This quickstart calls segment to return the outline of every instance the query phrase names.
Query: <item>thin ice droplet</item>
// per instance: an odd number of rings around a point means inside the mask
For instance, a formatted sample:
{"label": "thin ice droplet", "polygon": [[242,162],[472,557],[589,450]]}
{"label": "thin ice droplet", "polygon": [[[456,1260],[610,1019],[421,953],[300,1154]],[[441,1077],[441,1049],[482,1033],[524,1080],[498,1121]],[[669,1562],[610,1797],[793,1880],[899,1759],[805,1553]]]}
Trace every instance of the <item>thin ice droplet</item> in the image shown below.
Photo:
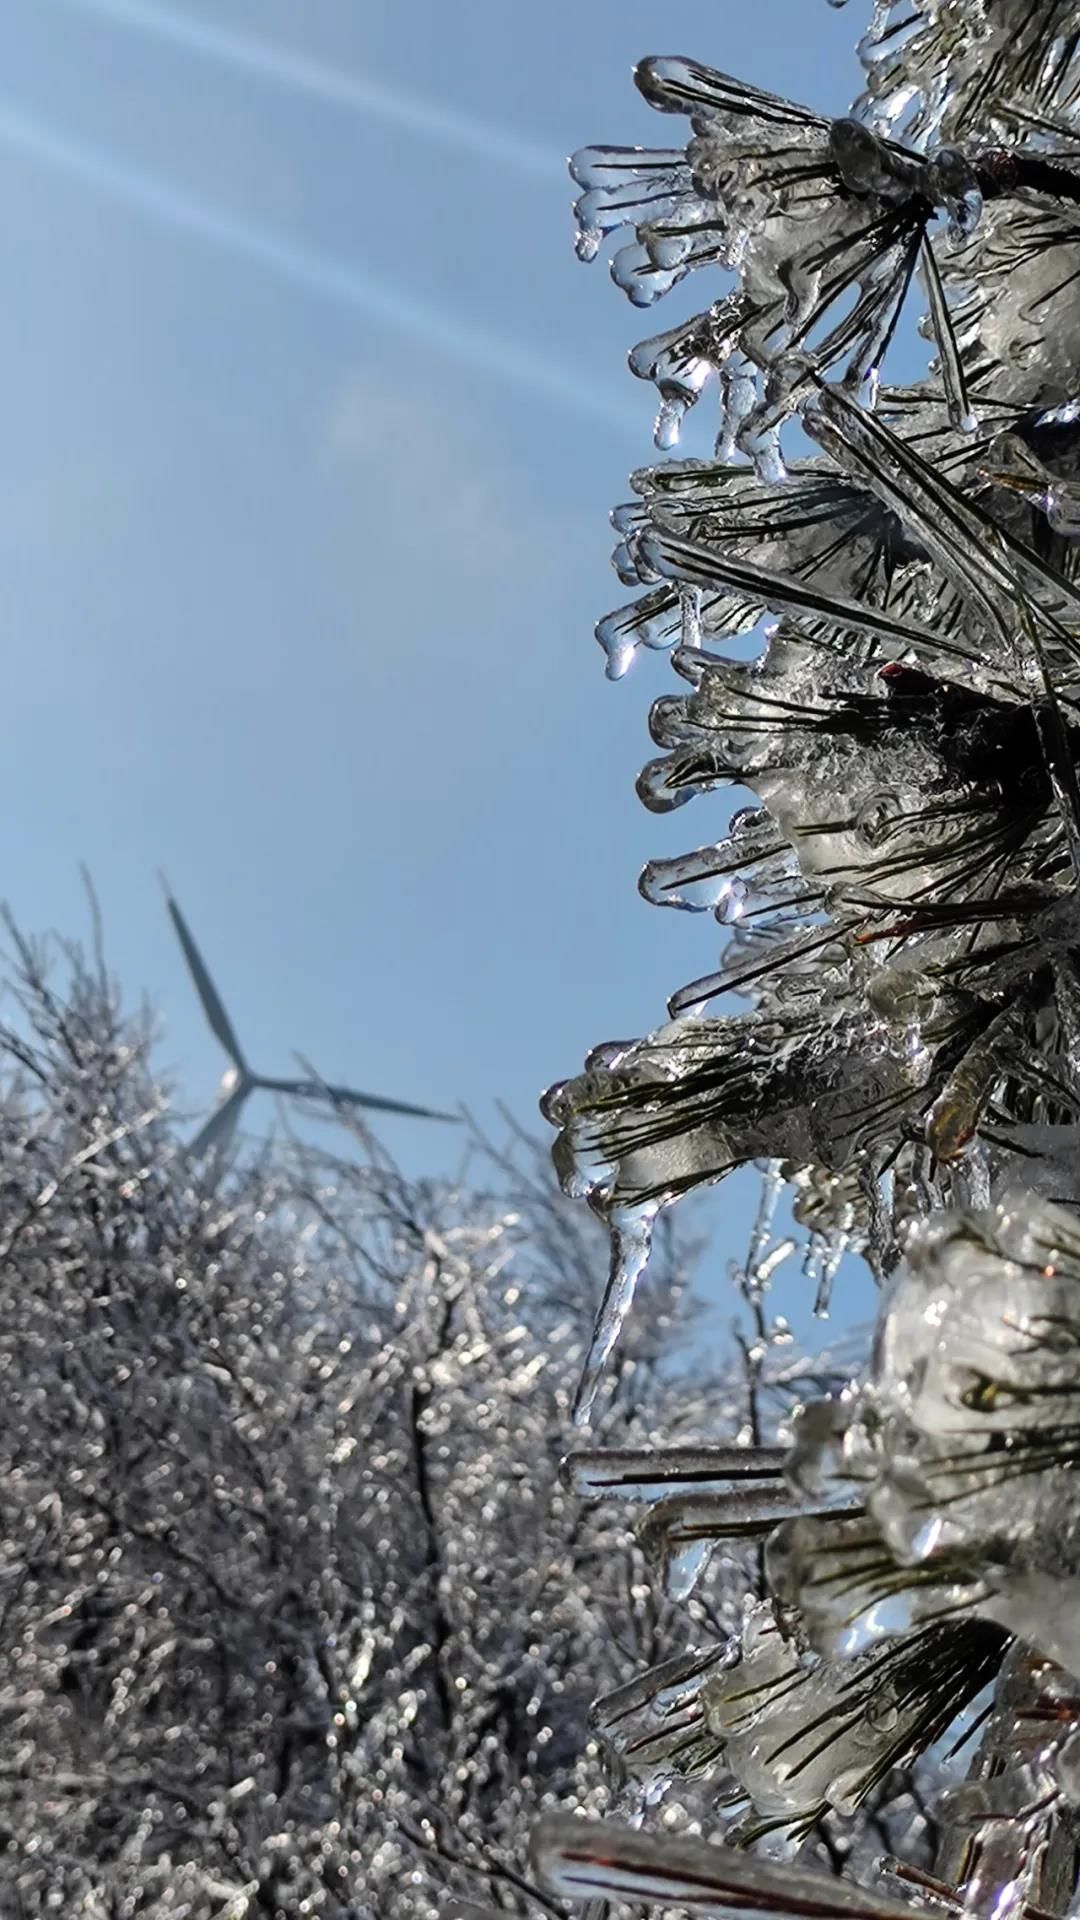
{"label": "thin ice droplet", "polygon": [[669,451],[677,445],[680,439],[682,424],[689,402],[681,396],[673,396],[662,400],[656,414],[653,435],[654,443],[659,451]]}

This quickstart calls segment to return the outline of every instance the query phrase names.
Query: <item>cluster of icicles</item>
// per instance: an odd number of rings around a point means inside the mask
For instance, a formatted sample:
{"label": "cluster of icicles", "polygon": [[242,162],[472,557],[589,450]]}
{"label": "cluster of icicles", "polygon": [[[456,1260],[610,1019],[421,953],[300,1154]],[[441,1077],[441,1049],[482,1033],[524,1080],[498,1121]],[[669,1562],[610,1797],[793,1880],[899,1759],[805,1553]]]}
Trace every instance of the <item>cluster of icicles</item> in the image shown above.
{"label": "cluster of icicles", "polygon": [[[555,1897],[721,1915],[992,1915],[998,1920],[1080,1912],[1080,596],[1080,7],[1075,0],[880,0],[861,49],[868,87],[852,115],[832,120],[683,58],[645,59],[636,81],[648,104],[672,117],[678,143],[659,151],[589,147],[573,160],[581,256],[628,228],[611,264],[615,283],[643,307],[700,270],[713,304],[633,349],[631,369],[658,389],[657,445],[671,456],[689,409],[720,416],[714,454],[643,467],[616,516],[618,574],[637,594],[597,629],[613,678],[644,648],[667,649],[679,684],[651,712],[657,753],[639,779],[645,806],[664,812],[725,785],[751,790],[720,841],[646,868],[642,891],[656,903],[713,914],[727,932],[718,970],[674,995],[668,1023],[641,1040],[603,1047],[546,1098],[562,1180],[609,1219],[615,1254],[577,1409],[586,1425],[664,1206],[746,1164],[779,1167],[828,1267],[845,1247],[861,1255],[884,1290],[872,1357],[861,1377],[802,1408],[789,1445],[582,1451],[568,1465],[582,1496],[637,1502],[640,1536],[670,1597],[687,1598],[716,1550],[758,1546],[765,1584],[736,1633],[668,1659],[596,1706],[597,1731],[637,1798],[628,1823],[548,1816],[535,1837],[536,1878]],[[855,1858],[842,1827],[961,1727],[965,1764],[937,1805],[920,1807],[904,1859]],[[730,1820],[720,1845],[646,1817],[674,1782],[703,1783]],[[890,350],[914,317],[927,344],[928,372],[915,385],[890,385]]]}

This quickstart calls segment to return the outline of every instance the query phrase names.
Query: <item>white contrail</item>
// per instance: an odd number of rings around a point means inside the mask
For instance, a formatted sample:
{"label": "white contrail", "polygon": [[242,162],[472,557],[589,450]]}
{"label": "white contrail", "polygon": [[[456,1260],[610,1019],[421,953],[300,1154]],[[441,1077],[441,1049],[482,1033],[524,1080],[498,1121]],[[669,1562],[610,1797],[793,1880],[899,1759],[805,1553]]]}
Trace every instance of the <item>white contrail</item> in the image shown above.
{"label": "white contrail", "polygon": [[533,178],[553,180],[562,176],[565,167],[560,152],[437,103],[413,96],[361,75],[339,71],[255,37],[199,20],[167,4],[146,5],[144,0],[60,0],[111,23],[153,37],[181,51],[221,64],[319,101],[383,121],[426,140],[458,148]]}
{"label": "white contrail", "polygon": [[199,200],[150,172],[125,166],[105,150],[57,130],[44,121],[0,101],[0,142],[51,170],[140,211],[165,224],[255,264],[285,282],[362,314],[393,336],[403,337],[430,351],[623,434],[636,433],[632,407],[624,409],[593,390],[587,382],[525,348],[418,299],[346,261],[318,252]]}

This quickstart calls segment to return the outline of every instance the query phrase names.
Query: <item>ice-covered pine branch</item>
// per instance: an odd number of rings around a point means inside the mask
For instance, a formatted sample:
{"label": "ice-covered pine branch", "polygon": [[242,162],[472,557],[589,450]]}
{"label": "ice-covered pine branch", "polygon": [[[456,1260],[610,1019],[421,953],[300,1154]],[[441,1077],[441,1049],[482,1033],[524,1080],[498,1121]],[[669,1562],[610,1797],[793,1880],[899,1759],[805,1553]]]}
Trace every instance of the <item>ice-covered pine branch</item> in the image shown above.
{"label": "ice-covered pine branch", "polygon": [[[1005,1917],[1075,1912],[1080,1811],[1080,780],[1080,7],[1070,0],[879,0],[859,47],[867,82],[856,105],[819,113],[681,56],[643,59],[636,84],[666,123],[658,149],[589,146],[573,159],[579,254],[589,260],[614,235],[613,280],[642,309],[685,281],[703,289],[702,310],[633,348],[631,370],[655,389],[658,462],[637,470],[615,515],[617,574],[634,596],[597,626],[609,676],[624,675],[643,652],[667,653],[676,681],[654,702],[640,796],[653,813],[694,805],[697,845],[644,867],[641,891],[656,904],[714,916],[724,933],[717,969],[672,993],[667,1019],[639,1040],[601,1046],[545,1098],[562,1183],[609,1221],[613,1257],[578,1400],[582,1424],[605,1405],[605,1373],[648,1289],[650,1236],[679,1200],[746,1167],[768,1165],[821,1270],[848,1252],[885,1291],[867,1364],[824,1399],[794,1392],[783,1432],[752,1423],[741,1450],[578,1451],[571,1478],[583,1496],[636,1502],[668,1593],[691,1592],[702,1568],[755,1540],[766,1583],[733,1634],[678,1636],[596,1708],[613,1765],[635,1783],[631,1830],[564,1820],[541,1827],[534,1855],[543,1884],[563,1898],[661,1903],[674,1912],[940,1912]],[[736,1277],[756,1317],[749,1388],[784,1335],[769,1306],[769,1234]],[[718,794],[735,785],[754,797],[727,820]]]}

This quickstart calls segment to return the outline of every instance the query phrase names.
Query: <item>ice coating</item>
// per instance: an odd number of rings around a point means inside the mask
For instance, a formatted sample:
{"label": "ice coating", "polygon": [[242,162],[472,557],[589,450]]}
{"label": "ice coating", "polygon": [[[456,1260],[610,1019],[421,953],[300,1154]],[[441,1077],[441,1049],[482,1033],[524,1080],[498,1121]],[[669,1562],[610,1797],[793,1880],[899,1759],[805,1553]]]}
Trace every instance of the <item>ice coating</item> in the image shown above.
{"label": "ice coating", "polygon": [[[720,269],[738,277],[734,335],[710,345],[713,314],[690,323],[698,345],[689,351],[685,328],[670,341],[687,367],[663,397],[657,442],[673,445],[682,413],[698,398],[712,371],[722,376],[736,351],[765,377],[755,401],[744,376],[721,381],[721,443],[751,452],[762,475],[782,476],[774,432],[795,404],[804,376],[786,377],[780,363],[802,355],[807,368],[841,368],[851,390],[873,394],[919,257],[934,279],[939,271],[925,253],[928,227],[940,210],[954,239],[968,236],[977,228],[987,187],[970,156],[955,148],[941,148],[930,160],[879,137],[863,121],[845,116],[829,119],[690,60],[656,57],[640,63],[636,82],[649,103],[665,113],[688,115],[693,133],[684,150],[584,149],[570,165],[574,179],[586,189],[576,205],[579,254],[591,260],[605,234],[629,225],[635,238],[615,251],[611,276],[636,306],[650,306],[696,269]],[[957,364],[945,305],[931,300],[943,358]],[[657,355],[646,347],[636,370],[658,375]],[[962,392],[948,395],[957,417],[965,413]],[[840,317],[840,304],[855,289],[853,312]]]}
{"label": "ice coating", "polygon": [[677,1778],[714,1775],[721,1762],[723,1744],[706,1723],[703,1695],[710,1679],[734,1657],[734,1647],[722,1644],[662,1661],[593,1704],[591,1723],[621,1772],[654,1788],[665,1786]]}
{"label": "ice coating", "polygon": [[569,1454],[563,1468],[570,1485],[584,1499],[619,1499],[648,1509],[634,1527],[643,1549],[658,1570],[662,1587],[674,1599],[685,1599],[693,1591],[715,1549],[725,1542],[761,1539],[781,1520],[799,1509],[785,1478],[783,1448],[686,1447],[663,1449],[601,1449]]}
{"label": "ice coating", "polygon": [[812,1660],[781,1630],[767,1602],[747,1616],[739,1659],[708,1681],[704,1694],[706,1724],[724,1740],[724,1762],[738,1780],[759,1819],[797,1825],[814,1821],[828,1808],[853,1813],[884,1775],[912,1752],[930,1744],[997,1672],[1006,1636],[980,1623],[929,1626],[849,1661]]}
{"label": "ice coating", "polygon": [[1075,389],[1076,368],[1073,344],[1080,302],[1071,268],[1076,243],[1077,209],[1071,206],[1004,203],[988,208],[984,221],[948,264],[951,276],[968,291],[964,338],[994,361],[998,391],[1019,400],[1042,391],[1070,393]]}
{"label": "ice coating", "polygon": [[[1030,443],[1069,472],[1073,421],[1067,408],[1011,418],[967,446],[942,417],[907,436],[816,382],[804,414],[826,457],[794,467],[783,485],[765,484],[751,471],[696,460],[634,476],[636,500],[617,512],[622,572],[670,582],[670,637],[681,627],[680,591],[695,587],[702,648],[675,647],[674,664],[690,690],[656,701],[651,732],[665,752],[644,769],[638,788],[648,808],[665,812],[729,783],[751,788],[761,805],[715,847],[648,865],[641,879],[646,898],[713,913],[731,932],[719,967],[671,996],[673,1024],[564,1085],[548,1112],[564,1130],[560,1150],[568,1177],[604,1209],[667,1201],[761,1154],[840,1173],[850,1152],[883,1163],[909,1133],[915,1104],[937,1166],[957,1165],[957,1185],[995,1177],[969,1153],[1009,1071],[1029,1079],[1060,1052],[1060,1030],[1043,1018],[1053,985],[1031,956],[1058,950],[1055,919],[1073,884],[1080,812],[1069,789],[1080,734],[1071,718],[1080,598],[1035,521],[1043,504],[1001,483]],[[744,630],[766,607],[780,614],[761,655],[748,664],[716,656],[715,639]],[[740,991],[770,1017],[766,1028],[704,1019],[710,1000]],[[911,1003],[894,992],[904,945],[918,949],[925,986]],[[1043,709],[1031,694],[1051,676],[1057,706]],[[840,1014],[862,998],[877,1022]],[[1008,1013],[997,1002],[1003,990],[1021,996]],[[648,607],[664,605],[663,588],[651,586]],[[742,1054],[759,1065],[747,1084]]]}
{"label": "ice coating", "polygon": [[[866,1566],[879,1565],[882,1584],[915,1590],[967,1584],[969,1604],[1024,1638],[1040,1653],[1074,1671],[1080,1668],[1080,1493],[1080,1231],[1071,1212],[1026,1197],[982,1212],[934,1216],[911,1235],[904,1265],[881,1317],[866,1383],[844,1404],[840,1426],[809,1450],[818,1476],[858,1491],[870,1517],[852,1535],[867,1538]],[[827,1617],[832,1609],[821,1573],[827,1522],[799,1520],[780,1537],[778,1575],[789,1595],[799,1590],[804,1568],[817,1561],[815,1607]],[[850,1582],[843,1602],[849,1620],[874,1606],[852,1607]],[[831,1537],[843,1548],[844,1521]]]}
{"label": "ice coating", "polygon": [[[696,275],[712,304],[634,349],[631,369],[659,389],[656,441],[670,455],[688,408],[708,406],[715,453],[641,469],[613,517],[623,602],[596,629],[612,678],[647,650],[668,655],[675,678],[655,701],[638,796],[655,815],[693,806],[697,829],[642,870],[646,900],[714,918],[720,953],[668,997],[669,1022],[595,1053],[547,1097],[563,1184],[633,1234],[633,1258],[613,1268],[612,1299],[626,1303],[647,1215],[746,1165],[766,1166],[766,1213],[781,1185],[791,1199],[792,1236],[767,1227],[732,1281],[760,1332],[742,1344],[751,1401],[772,1336],[762,1297],[805,1230],[821,1308],[838,1258],[858,1251],[885,1289],[871,1363],[797,1418],[785,1483],[759,1447],[727,1478],[717,1449],[592,1451],[574,1468],[580,1493],[624,1500],[659,1597],[703,1624],[713,1581],[763,1560],[759,1598],[727,1641],[641,1674],[598,1729],[621,1765],[631,1751],[660,1826],[717,1814],[731,1846],[795,1849],[867,1884],[876,1869],[857,1849],[890,1770],[921,1783],[892,1875],[923,1909],[1005,1920],[1077,1913],[1080,1515],[1073,1322],[1080,1324],[1080,906],[1080,8],[1057,0],[878,0],[860,47],[868,88],[852,112],[817,113],[685,57],[644,60],[636,84],[671,129],[654,160],[615,154],[582,175],[587,251],[615,230],[614,282],[641,306]],[[595,1844],[543,1854],[546,1883],[567,1896],[664,1900],[695,1911],[828,1912],[824,1884],[766,1881],[694,1841],[605,1829]],[[891,348],[914,299],[933,360],[912,386],[889,385]],[[722,790],[733,786],[741,804],[725,829]],[[755,1406],[741,1438],[770,1437]]]}
{"label": "ice coating", "polygon": [[[738,928],[752,902],[757,954],[736,950],[720,977],[693,986],[687,1004],[741,981],[754,986],[766,1015],[745,1023],[684,1019],[605,1060],[549,1101],[549,1116],[562,1126],[567,1162],[588,1191],[620,1203],[673,1198],[683,1185],[762,1154],[839,1169],[851,1144],[869,1145],[878,1129],[848,1131],[840,1059],[849,1060],[851,1106],[905,1126],[906,1088],[944,1101],[933,1116],[934,1140],[948,1159],[976,1129],[960,1120],[965,1105],[976,1122],[1006,1064],[1029,1058],[1049,978],[1030,985],[1030,953],[1052,942],[1055,905],[1071,882],[1071,858],[1036,719],[1013,681],[1011,701],[977,694],[898,661],[865,659],[855,671],[779,627],[761,661],[745,666],[701,658],[690,694],[661,700],[653,711],[653,733],[669,752],[646,771],[644,797],[656,807],[729,781],[753,788],[769,810],[733,844],[645,872],[645,892],[682,900],[686,881]],[[1024,1002],[1004,1021],[993,1001],[955,1000],[946,984],[962,954],[966,993],[1026,981]],[[890,987],[905,939],[922,952],[927,987],[910,1008]],[[825,901],[836,914],[831,935],[798,926]],[[805,1095],[784,1113],[785,1085],[819,1089],[807,1115]],[[833,987],[829,1014],[819,1022],[811,989]],[[840,1013],[862,993],[879,1020]],[[783,831],[795,868],[777,852],[772,822]],[[992,908],[983,896],[988,865],[996,876]],[[742,1053],[761,1065],[746,1085]],[[817,1058],[831,1067],[819,1084]],[[953,1061],[947,1050],[966,1038]]]}
{"label": "ice coating", "polygon": [[911,1920],[909,1906],[808,1867],[791,1866],[737,1852],[698,1839],[662,1834],[640,1834],[611,1822],[584,1821],[571,1815],[547,1814],[539,1823],[533,1839],[533,1864],[541,1882],[553,1892],[574,1900],[596,1893],[655,1902],[675,1902],[691,1911],[722,1920],[749,1910],[781,1920],[812,1914],[827,1920]]}
{"label": "ice coating", "polygon": [[[623,1051],[611,1067],[599,1066],[559,1088],[547,1111],[561,1127],[560,1151],[569,1177],[603,1209],[665,1202],[750,1160],[776,1157],[799,1164],[836,1164],[852,1146],[867,1146],[923,1092],[917,1064],[894,1059],[876,1044],[875,1024],[839,1015],[821,1027],[814,1013],[766,1014],[681,1020]],[[847,1080],[837,1074],[837,1057],[845,1058]]]}
{"label": "ice coating", "polygon": [[1076,1733],[1077,1683],[1071,1676],[1021,1645],[1014,1645],[1005,1658],[979,1744],[964,1781],[943,1795],[941,1833],[934,1865],[944,1882],[965,1887],[967,1911],[978,1912],[1001,1906],[1008,1912],[1035,1909],[1059,1914],[1072,1908],[1075,1881]]}
{"label": "ice coating", "polygon": [[839,1659],[851,1659],[893,1638],[981,1608],[990,1595],[987,1583],[962,1564],[944,1560],[932,1567],[910,1568],[898,1562],[883,1542],[878,1524],[871,1516],[808,1514],[780,1526],[769,1542],[767,1559],[770,1590],[786,1605],[799,1608],[810,1644],[822,1654]]}
{"label": "ice coating", "polygon": [[1068,0],[1043,0],[1034,8],[1024,0],[882,0],[859,47],[868,80],[867,94],[858,106],[880,130],[897,134],[920,148],[933,138],[953,139],[968,134],[973,127],[993,126],[1004,102],[1018,97],[1044,113],[1071,109],[1080,87],[1075,38],[1075,9]]}
{"label": "ice coating", "polygon": [[571,178],[584,190],[574,209],[579,232],[578,255],[585,260],[594,257],[605,235],[626,225],[669,214],[692,186],[691,172],[682,150],[650,151],[636,148],[583,148],[570,161]]}
{"label": "ice coating", "polygon": [[781,483],[763,482],[751,466],[698,461],[670,464],[632,477],[639,500],[617,509],[613,519],[622,538],[613,558],[621,580],[652,587],[640,600],[604,617],[596,634],[607,655],[612,678],[625,673],[638,647],[673,648],[686,641],[677,585],[653,585],[674,572],[656,538],[661,532],[708,551],[715,571],[698,581],[697,642],[709,647],[753,629],[768,606],[788,606],[789,599],[776,599],[773,587],[785,578],[815,596],[808,604],[812,610],[825,594],[848,599],[855,585],[866,600],[884,602],[927,556],[897,518],[868,491],[848,484],[830,465],[803,461],[789,466]]}
{"label": "ice coating", "polygon": [[751,892],[762,885],[764,874],[783,883],[789,872],[789,853],[781,827],[764,809],[744,809],[731,820],[732,833],[719,843],[682,856],[647,863],[640,876],[639,888],[646,901],[694,912],[711,912],[722,925],[733,916],[736,901],[745,902]]}
{"label": "ice coating", "polygon": [[[1010,126],[1012,145],[939,139],[928,145],[935,108],[914,116],[906,146],[873,130],[874,109],[831,120],[687,59],[651,58],[638,67],[637,84],[651,105],[668,114],[687,114],[693,132],[684,150],[584,149],[571,168],[586,190],[578,204],[579,253],[592,259],[604,234],[631,225],[635,238],[614,253],[612,277],[636,305],[650,305],[696,269],[718,269],[738,277],[738,293],[634,355],[635,369],[661,385],[658,445],[674,445],[682,416],[716,373],[721,410],[718,440],[727,458],[737,445],[752,457],[762,477],[783,478],[776,429],[800,404],[807,373],[840,371],[847,389],[873,402],[916,267],[923,276],[947,408],[954,423],[973,428],[963,348],[977,336],[979,322],[963,305],[973,285],[1002,270],[1001,244],[1013,248],[1004,302],[984,302],[984,343],[1019,366],[1047,348],[1044,306],[1048,288],[1075,302],[1045,245],[1018,239],[1025,222],[1044,223],[1069,187],[1043,128],[1062,125],[1049,119],[1057,89],[1035,87],[1031,105]],[[1013,58],[1030,79],[1030,19],[1021,24],[1007,47],[999,43],[1001,8],[986,34],[990,71],[1005,71]],[[1001,137],[993,89],[983,95],[987,132]],[[980,36],[969,18],[950,30],[970,47]],[[739,359],[758,374],[756,398],[745,374],[730,374]],[[1055,71],[1058,87],[1073,55],[1065,45]],[[725,308],[732,323],[714,341],[715,317]],[[919,89],[906,85],[902,106],[910,108]],[[939,61],[941,42],[931,38],[931,55]],[[1061,213],[1063,246],[1070,215]],[[1046,53],[1042,26],[1034,37]],[[850,313],[841,305],[854,292]]]}
{"label": "ice coating", "polygon": [[754,1449],[726,1446],[683,1446],[663,1448],[618,1448],[584,1449],[570,1453],[562,1465],[565,1479],[581,1497],[618,1499],[647,1504],[669,1497],[672,1493],[728,1493],[755,1483],[767,1489],[783,1487],[786,1450],[782,1447]]}
{"label": "ice coating", "polygon": [[670,1496],[653,1505],[636,1529],[638,1539],[649,1560],[656,1567],[664,1594],[674,1600],[686,1600],[694,1592],[714,1552],[732,1542],[761,1540],[781,1521],[801,1507],[782,1481],[769,1488],[738,1488],[723,1493]]}
{"label": "ice coating", "polygon": [[991,1625],[968,1621],[923,1628],[850,1661],[821,1660],[808,1652],[790,1615],[782,1627],[768,1602],[749,1607],[740,1630],[722,1645],[662,1663],[598,1702],[592,1722],[622,1768],[658,1789],[680,1778],[708,1777],[716,1797],[740,1817],[738,1835],[743,1843],[772,1828],[797,1838],[828,1810],[853,1813],[891,1769],[924,1748],[957,1719],[999,1668],[1007,1636]]}

